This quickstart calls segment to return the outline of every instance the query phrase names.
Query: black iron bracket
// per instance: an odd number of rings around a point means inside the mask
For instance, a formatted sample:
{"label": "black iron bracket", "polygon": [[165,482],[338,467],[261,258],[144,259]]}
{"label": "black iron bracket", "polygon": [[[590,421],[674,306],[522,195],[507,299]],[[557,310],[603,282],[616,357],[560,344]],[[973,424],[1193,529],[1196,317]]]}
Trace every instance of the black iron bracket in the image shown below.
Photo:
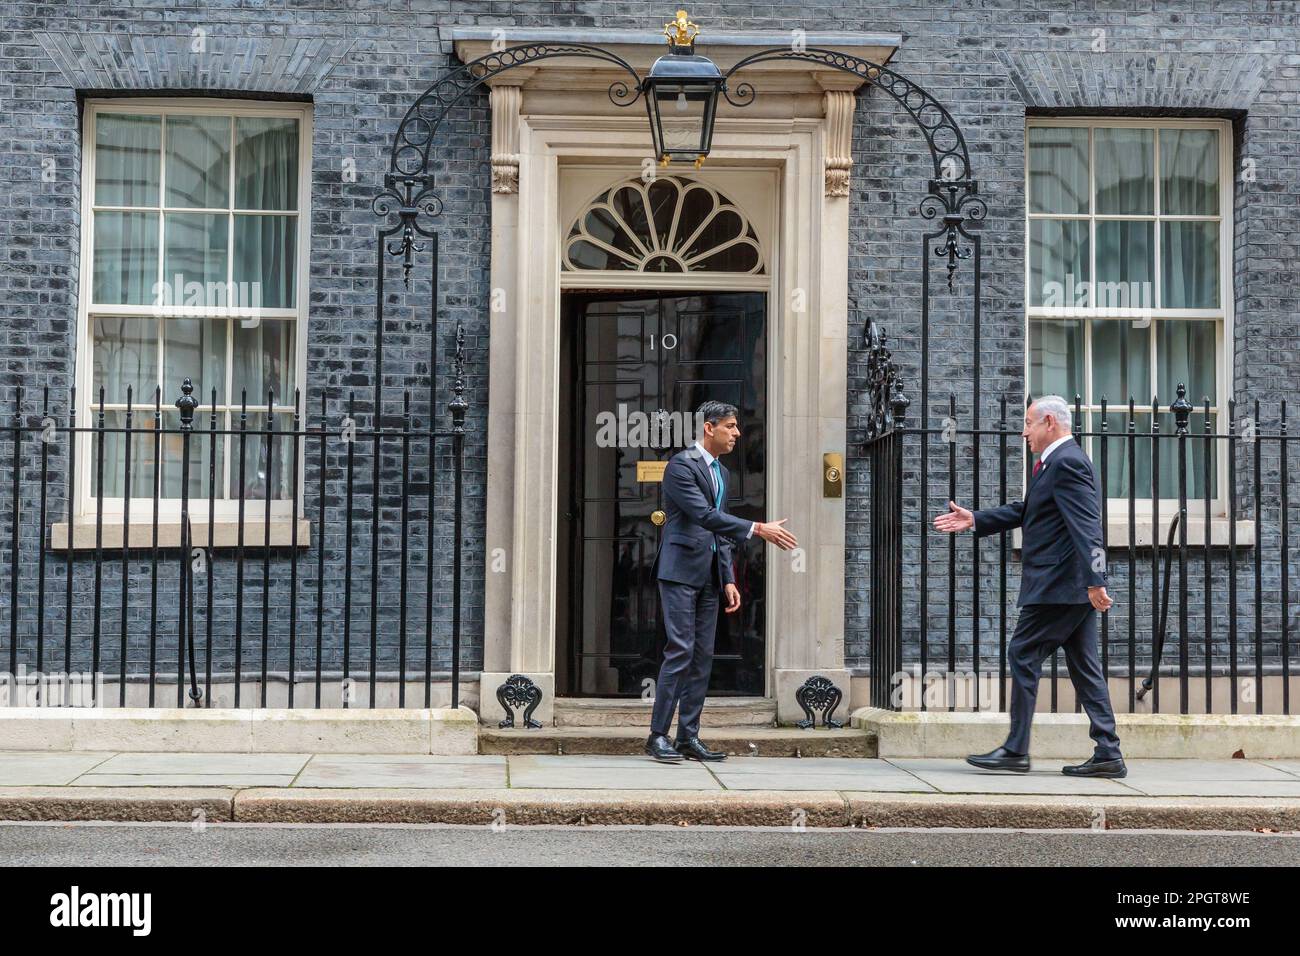
{"label": "black iron bracket", "polygon": [[523,727],[531,729],[540,729],[543,724],[531,718],[542,699],[544,691],[525,675],[513,674],[497,688],[496,696],[507,716],[499,724],[499,728],[510,728],[515,727],[514,709],[526,705],[523,715]]}
{"label": "black iron bracket", "polygon": [[807,679],[795,692],[796,700],[805,714],[805,719],[796,723],[800,729],[812,729],[817,723],[813,710],[822,710],[822,725],[829,728],[842,728],[842,723],[832,718],[833,713],[842,700],[842,691],[828,678],[818,675]]}

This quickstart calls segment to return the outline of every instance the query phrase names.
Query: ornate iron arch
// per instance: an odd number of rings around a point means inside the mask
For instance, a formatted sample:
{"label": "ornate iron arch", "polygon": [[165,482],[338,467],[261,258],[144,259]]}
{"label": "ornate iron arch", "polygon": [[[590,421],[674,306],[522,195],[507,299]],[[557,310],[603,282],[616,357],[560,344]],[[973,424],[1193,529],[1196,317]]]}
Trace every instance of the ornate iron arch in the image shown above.
{"label": "ornate iron arch", "polygon": [[[371,206],[381,218],[397,213],[402,234],[400,243],[389,247],[389,254],[402,256],[404,280],[409,283],[413,252],[422,251],[415,234],[426,232],[415,225],[421,212],[435,218],[442,210],[428,169],[430,148],[446,114],[459,106],[466,96],[500,73],[545,59],[564,57],[593,59],[609,63],[626,72],[633,82],[618,79],[607,89],[610,101],[623,108],[641,99],[641,79],[628,61],[595,45],[534,43],[504,48],[457,67],[432,85],[409,107],[394,135],[383,189],[375,197]],[[924,220],[942,219],[944,244],[934,254],[947,258],[948,288],[952,291],[958,262],[972,254],[957,237],[973,238],[965,228],[965,222],[983,220],[987,210],[974,179],[965,137],[949,111],[923,87],[886,67],[852,55],[821,48],[790,49],[774,48],[746,56],[724,73],[723,94],[731,105],[742,108],[753,103],[757,95],[752,83],[742,80],[732,90],[727,83],[736,73],[755,64],[776,60],[793,60],[816,64],[856,75],[884,90],[910,115],[931,150],[933,175],[918,212]]]}
{"label": "ornate iron arch", "polygon": [[429,234],[416,223],[421,213],[436,218],[443,206],[434,192],[433,176],[429,173],[429,152],[443,120],[470,94],[503,72],[542,60],[563,57],[593,59],[609,63],[628,73],[632,82],[619,78],[608,87],[608,97],[617,106],[628,107],[641,98],[640,76],[628,61],[600,47],[581,43],[559,44],[531,43],[495,51],[452,70],[423,92],[408,109],[394,134],[383,189],[373,198],[372,209],[383,219],[396,212],[399,224],[388,235],[401,231],[401,241],[387,247],[390,255],[403,257],[403,280],[408,286],[413,253],[423,250],[415,234]]}
{"label": "ornate iron arch", "polygon": [[918,205],[918,214],[925,220],[941,219],[942,229],[928,238],[943,238],[943,245],[934,251],[935,255],[947,259],[948,290],[953,291],[958,261],[970,258],[971,248],[962,245],[959,237],[974,238],[965,228],[966,221],[980,221],[986,216],[987,206],[979,196],[964,135],[949,111],[930,93],[909,79],[879,64],[848,54],[821,48],[788,49],[782,48],[757,52],[739,61],[724,74],[723,96],[735,107],[747,107],[755,101],[756,91],[751,83],[741,80],[732,91],[728,83],[735,74],[757,63],[779,60],[790,60],[812,63],[858,76],[884,91],[906,111],[922,134],[930,150],[934,176],[928,183],[928,193]]}

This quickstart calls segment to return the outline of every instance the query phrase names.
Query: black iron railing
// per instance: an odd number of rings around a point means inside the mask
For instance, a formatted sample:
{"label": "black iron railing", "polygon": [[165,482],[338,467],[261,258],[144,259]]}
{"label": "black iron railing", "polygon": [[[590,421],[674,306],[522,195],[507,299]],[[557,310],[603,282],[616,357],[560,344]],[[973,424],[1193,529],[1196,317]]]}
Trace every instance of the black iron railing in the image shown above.
{"label": "black iron railing", "polygon": [[[187,378],[173,412],[158,389],[142,407],[127,389],[124,414],[106,412],[102,388],[85,424],[78,422],[75,392],[64,407],[55,409],[45,388],[38,411],[18,388],[0,435],[0,461],[8,472],[7,500],[0,507],[6,625],[0,633],[0,662],[8,663],[8,702],[56,704],[47,690],[83,676],[117,685],[108,701],[80,696],[77,704],[214,707],[214,684],[223,689],[218,704],[267,707],[272,686],[285,685],[275,704],[292,707],[379,706],[381,683],[397,685],[382,702],[404,708],[409,684],[432,707],[434,686],[448,681],[451,707],[460,703],[464,425],[463,373],[453,383],[452,428],[443,432],[414,421],[410,393],[404,393],[401,417],[388,423],[357,412],[354,396],[320,394],[319,413],[308,423],[297,392],[289,414],[270,393],[264,406],[243,398],[226,419],[213,392],[205,410]],[[88,454],[91,473],[80,474],[77,457]],[[250,702],[244,684],[256,685],[256,699]]]}
{"label": "black iron railing", "polygon": [[[1259,401],[1215,411],[1207,398],[1195,407],[1179,384],[1175,401],[1087,408],[1075,397],[1074,436],[1090,453],[1099,477],[1108,590],[1116,605],[1099,619],[1101,661],[1106,677],[1127,680],[1127,710],[1174,710],[1161,700],[1161,677],[1178,682],[1177,713],[1291,712],[1291,547],[1289,523],[1289,447],[1286,401],[1269,405],[1269,420],[1263,423]],[[868,330],[869,417],[865,455],[871,471],[870,646],[873,701],[882,706],[957,709],[1007,709],[1007,644],[1016,619],[1017,538],[1012,532],[983,539],[936,533],[931,523],[951,499],[974,511],[1020,497],[1022,486],[1011,458],[1019,450],[1028,476],[1031,459],[1020,436],[1022,403],[1001,398],[995,427],[978,427],[971,410],[961,414],[954,394],[942,410],[931,409],[929,427],[912,426],[900,413],[908,407],[883,338],[873,324]],[[952,686],[964,679],[970,688],[959,701],[952,693],[917,694],[900,705],[899,684],[936,673]],[[1059,681],[1067,677],[1059,651],[1049,663],[1050,710],[1057,711]],[[978,480],[996,473],[996,495],[981,496]],[[1248,520],[1251,538],[1238,540]],[[884,408],[900,410],[885,421]]]}

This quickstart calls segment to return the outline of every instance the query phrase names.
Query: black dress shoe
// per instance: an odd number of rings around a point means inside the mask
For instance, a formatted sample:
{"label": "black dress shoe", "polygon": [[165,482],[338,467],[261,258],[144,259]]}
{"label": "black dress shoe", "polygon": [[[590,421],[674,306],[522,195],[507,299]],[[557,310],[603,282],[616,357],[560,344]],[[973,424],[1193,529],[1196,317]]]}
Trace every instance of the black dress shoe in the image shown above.
{"label": "black dress shoe", "polygon": [[1083,777],[1124,778],[1127,773],[1127,768],[1122,758],[1099,759],[1094,755],[1082,764],[1063,766],[1062,771],[1064,775]]}
{"label": "black dress shoe", "polygon": [[709,750],[703,743],[697,735],[683,739],[679,739],[674,745],[677,752],[688,759],[693,759],[703,761],[718,761],[725,760],[727,755],[723,752]]}
{"label": "black dress shoe", "polygon": [[976,755],[970,755],[965,759],[969,764],[984,769],[1009,771],[1023,773],[1030,771],[1030,760],[1028,754],[1013,754],[1004,747],[999,747],[989,753]]}
{"label": "black dress shoe", "polygon": [[652,734],[648,737],[645,747],[645,753],[660,762],[673,763],[680,763],[683,759],[682,753],[677,752],[669,742],[666,736],[662,734]]}

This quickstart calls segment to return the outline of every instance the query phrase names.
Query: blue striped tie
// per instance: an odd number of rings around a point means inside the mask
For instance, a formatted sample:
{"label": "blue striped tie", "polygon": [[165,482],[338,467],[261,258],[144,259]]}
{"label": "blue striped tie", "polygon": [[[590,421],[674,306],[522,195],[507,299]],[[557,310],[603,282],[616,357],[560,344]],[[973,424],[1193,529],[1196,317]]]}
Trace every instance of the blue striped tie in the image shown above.
{"label": "blue striped tie", "polygon": [[[715,495],[715,509],[720,510],[722,505],[724,491],[720,466],[716,458],[711,464],[714,477],[716,490]],[[716,535],[711,549],[716,552]]]}

